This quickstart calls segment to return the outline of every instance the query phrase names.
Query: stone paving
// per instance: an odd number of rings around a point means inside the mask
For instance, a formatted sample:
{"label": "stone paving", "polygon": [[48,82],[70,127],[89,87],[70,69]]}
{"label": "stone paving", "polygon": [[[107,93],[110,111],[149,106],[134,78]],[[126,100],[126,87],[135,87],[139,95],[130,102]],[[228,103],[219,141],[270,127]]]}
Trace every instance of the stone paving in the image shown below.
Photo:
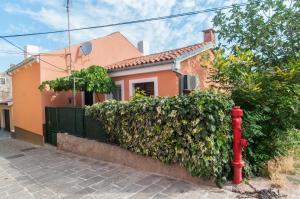
{"label": "stone paving", "polygon": [[102,161],[94,160],[57,150],[56,148],[49,146],[40,147],[12,139],[2,139],[0,142],[0,198],[28,199],[33,198],[41,199],[46,198],[68,198],[73,199],[80,198],[84,199],[97,198],[103,199],[107,198],[122,199],[120,198],[136,199],[151,198],[155,199],[180,198],[212,198],[220,198],[224,199],[229,198],[235,198],[236,194],[225,190],[207,186],[197,186],[178,180],[156,174],[138,171],[130,168]]}
{"label": "stone paving", "polygon": [[0,128],[0,140],[4,140],[10,138],[11,137],[9,132],[7,132]]}

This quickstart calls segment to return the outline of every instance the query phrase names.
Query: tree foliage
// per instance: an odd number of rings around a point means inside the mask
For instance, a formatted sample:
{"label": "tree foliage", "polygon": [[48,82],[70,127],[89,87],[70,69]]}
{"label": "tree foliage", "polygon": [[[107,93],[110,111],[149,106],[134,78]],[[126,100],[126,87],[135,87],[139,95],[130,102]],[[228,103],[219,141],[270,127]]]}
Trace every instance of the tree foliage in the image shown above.
{"label": "tree foliage", "polygon": [[300,0],[291,0],[287,1],[283,0],[268,0],[262,1],[252,0],[248,0],[248,5],[245,7],[236,6],[227,14],[223,12],[219,12],[213,20],[215,26],[218,32],[222,47],[231,47],[233,53],[235,44],[239,44],[241,51],[248,50],[253,51],[256,61],[259,61],[263,63],[261,69],[270,68],[277,66],[284,67],[285,63],[295,60],[295,58],[299,57],[300,41]]}
{"label": "tree foliage", "polygon": [[42,83],[39,87],[40,90],[44,90],[48,88],[51,90],[58,91],[64,91],[73,90],[73,82],[75,77],[76,86],[75,87],[77,91],[84,91],[102,93],[110,93],[115,90],[115,85],[113,80],[108,76],[107,70],[102,67],[94,65],[93,65],[88,68],[79,70],[80,71],[74,71],[70,76],[54,79],[56,80],[50,80],[42,82]]}
{"label": "tree foliage", "polygon": [[290,139],[290,129],[294,128],[299,118],[300,110],[300,44],[300,15],[300,1],[269,0],[261,2],[250,0],[249,5],[243,8],[237,6],[228,13],[219,12],[214,19],[214,24],[219,34],[220,46],[215,62],[215,67],[214,80],[220,83],[224,89],[230,92],[235,104],[239,105],[245,110],[244,125],[244,135],[248,139],[250,144],[247,151],[247,174],[258,174],[263,167],[265,162],[277,156],[285,154],[291,146]]}

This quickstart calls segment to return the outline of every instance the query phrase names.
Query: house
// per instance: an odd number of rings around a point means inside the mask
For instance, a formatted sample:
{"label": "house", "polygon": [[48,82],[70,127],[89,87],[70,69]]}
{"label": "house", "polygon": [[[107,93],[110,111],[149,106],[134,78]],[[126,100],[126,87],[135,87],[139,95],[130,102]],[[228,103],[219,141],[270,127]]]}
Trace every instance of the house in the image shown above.
{"label": "house", "polygon": [[203,31],[203,42],[188,46],[163,52],[126,59],[109,65],[105,65],[109,72],[109,74],[115,82],[117,87],[116,92],[105,97],[106,99],[113,98],[117,100],[127,100],[134,94],[136,87],[144,90],[147,95],[156,96],[173,96],[183,94],[197,88],[201,90],[207,89],[211,87],[213,83],[208,83],[209,71],[209,65],[215,56],[213,50],[215,43],[215,36],[213,28]]}
{"label": "house", "polygon": [[41,82],[69,75],[71,70],[78,70],[93,65],[98,65],[103,66],[107,69],[110,76],[115,81],[117,88],[115,92],[109,95],[105,95],[94,93],[87,95],[83,92],[78,92],[76,96],[76,105],[81,106],[88,104],[104,101],[106,99],[113,98],[117,100],[128,100],[134,93],[137,88],[144,90],[147,95],[154,96],[173,96],[183,94],[193,89],[206,89],[211,86],[207,81],[209,73],[209,66],[204,68],[214,57],[213,51],[215,39],[214,31],[210,29],[203,31],[203,42],[196,44],[163,52],[147,55],[146,43],[139,43],[138,48],[133,45],[119,32],[81,44],[72,46],[70,52],[68,48],[43,54],[39,54],[37,49],[30,47],[26,51],[30,51],[22,62],[10,68],[8,71],[12,78],[14,107],[13,111],[14,129],[13,136],[37,144],[43,144],[44,140],[45,107],[50,106],[72,106],[72,92],[61,92],[57,93],[46,91],[41,93],[38,89]]}
{"label": "house", "polygon": [[[101,65],[108,65],[126,59],[143,55],[142,53],[120,33],[116,32],[106,36],[92,40],[86,43],[71,46],[70,50],[67,48],[46,53],[39,53],[37,47],[33,46],[26,46],[26,51],[24,59],[22,62],[11,67],[7,72],[11,75],[12,79],[13,112],[14,132],[11,133],[13,137],[31,142],[35,144],[43,144],[44,140],[45,107],[50,106],[72,106],[72,92],[62,92],[58,93],[50,92],[41,92],[38,88],[41,83],[46,80],[50,80],[69,75],[71,70],[77,70],[94,64]],[[76,100],[79,107],[85,104],[84,96],[78,92]],[[88,45],[90,49],[85,49]]]}
{"label": "house", "polygon": [[14,129],[12,115],[12,92],[11,77],[6,73],[0,73],[0,120],[1,128],[7,130],[5,131],[10,131]]}

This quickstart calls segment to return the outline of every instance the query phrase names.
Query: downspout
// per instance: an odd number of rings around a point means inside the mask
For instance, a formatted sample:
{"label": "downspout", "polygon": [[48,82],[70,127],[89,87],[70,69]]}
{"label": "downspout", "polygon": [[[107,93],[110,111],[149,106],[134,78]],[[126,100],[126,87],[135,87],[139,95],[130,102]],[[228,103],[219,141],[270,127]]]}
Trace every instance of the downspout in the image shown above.
{"label": "downspout", "polygon": [[184,74],[179,71],[180,70],[181,62],[191,57],[195,56],[195,55],[203,52],[207,50],[212,49],[215,47],[215,43],[213,42],[209,42],[211,43],[206,44],[202,47],[198,49],[188,53],[186,53],[174,59],[172,67],[172,71],[175,72],[178,77],[180,77],[179,81],[179,94],[182,95],[183,95],[183,84],[181,80],[181,78]]}
{"label": "downspout", "polygon": [[183,95],[183,90],[182,77],[184,74],[179,71],[177,67],[179,64],[180,66],[180,63],[181,61],[175,59],[172,65],[172,70],[176,75],[178,78],[178,91],[179,95]]}

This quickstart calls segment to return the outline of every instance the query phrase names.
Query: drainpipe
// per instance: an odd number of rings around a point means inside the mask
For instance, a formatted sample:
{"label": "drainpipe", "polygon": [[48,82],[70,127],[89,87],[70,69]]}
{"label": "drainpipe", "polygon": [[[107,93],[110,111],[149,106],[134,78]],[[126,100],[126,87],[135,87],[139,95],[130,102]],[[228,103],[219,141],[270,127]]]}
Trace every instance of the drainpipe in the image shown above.
{"label": "drainpipe", "polygon": [[180,65],[180,61],[176,60],[174,60],[172,67],[172,71],[175,73],[179,80],[179,89],[178,87],[179,91],[179,95],[183,95],[183,90],[182,77],[184,74],[179,71],[176,67],[179,63]]}

